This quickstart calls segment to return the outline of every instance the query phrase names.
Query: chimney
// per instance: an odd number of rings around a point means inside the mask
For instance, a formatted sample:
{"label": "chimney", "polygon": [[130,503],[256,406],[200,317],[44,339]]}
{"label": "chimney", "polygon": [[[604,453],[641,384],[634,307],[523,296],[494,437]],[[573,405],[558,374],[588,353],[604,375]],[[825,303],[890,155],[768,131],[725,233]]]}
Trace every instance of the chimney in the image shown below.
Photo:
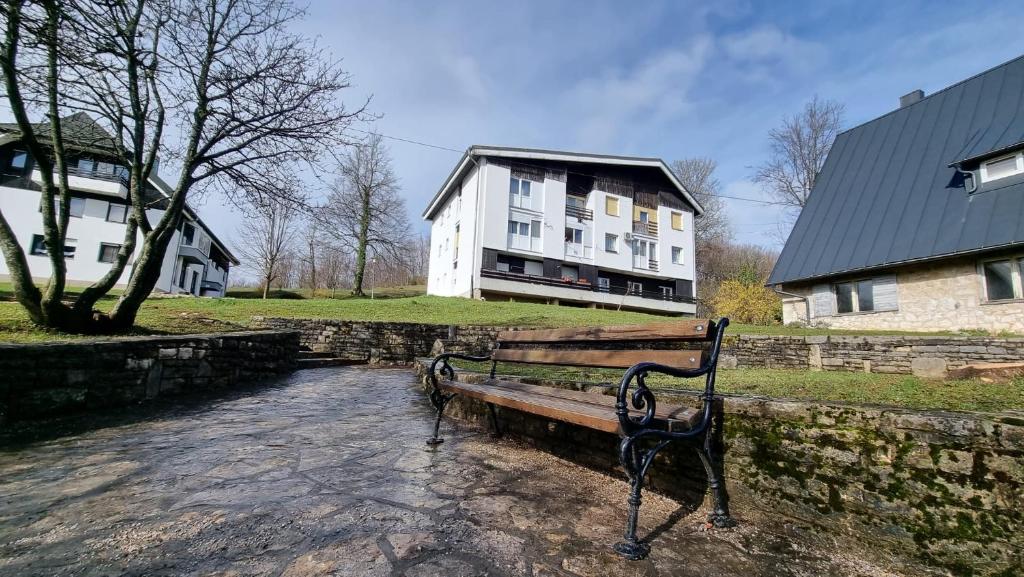
{"label": "chimney", "polygon": [[901,96],[899,100],[900,104],[900,108],[906,107],[919,101],[924,98],[924,93],[922,89],[917,89],[905,95]]}

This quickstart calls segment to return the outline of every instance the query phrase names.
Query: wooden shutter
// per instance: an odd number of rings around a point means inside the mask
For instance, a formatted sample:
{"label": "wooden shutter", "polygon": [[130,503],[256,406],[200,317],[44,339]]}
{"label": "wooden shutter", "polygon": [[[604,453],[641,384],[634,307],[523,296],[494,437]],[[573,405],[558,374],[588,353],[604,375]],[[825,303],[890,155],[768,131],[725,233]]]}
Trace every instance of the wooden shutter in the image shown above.
{"label": "wooden shutter", "polygon": [[682,217],[682,213],[674,212],[671,215],[671,225],[673,229],[678,230],[683,230]]}
{"label": "wooden shutter", "polygon": [[893,311],[898,310],[897,280],[895,275],[889,275],[873,278],[873,299],[875,311]]}
{"label": "wooden shutter", "polygon": [[835,310],[834,295],[830,284],[816,285],[813,289],[813,306],[812,308],[814,317],[821,317],[832,316]]}
{"label": "wooden shutter", "polygon": [[619,216],[619,199],[610,195],[606,195],[605,199],[606,201],[606,214],[613,216]]}

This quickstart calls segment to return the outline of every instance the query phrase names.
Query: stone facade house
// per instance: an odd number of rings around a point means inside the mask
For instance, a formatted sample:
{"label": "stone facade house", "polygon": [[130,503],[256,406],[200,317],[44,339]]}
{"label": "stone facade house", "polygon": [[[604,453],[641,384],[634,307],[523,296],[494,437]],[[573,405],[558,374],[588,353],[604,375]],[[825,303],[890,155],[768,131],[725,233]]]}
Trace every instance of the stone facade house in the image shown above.
{"label": "stone facade house", "polygon": [[803,322],[848,329],[1024,331],[1024,97],[1024,56],[925,97],[920,89],[900,98],[900,108],[839,134],[768,282],[783,298],[784,323]]}

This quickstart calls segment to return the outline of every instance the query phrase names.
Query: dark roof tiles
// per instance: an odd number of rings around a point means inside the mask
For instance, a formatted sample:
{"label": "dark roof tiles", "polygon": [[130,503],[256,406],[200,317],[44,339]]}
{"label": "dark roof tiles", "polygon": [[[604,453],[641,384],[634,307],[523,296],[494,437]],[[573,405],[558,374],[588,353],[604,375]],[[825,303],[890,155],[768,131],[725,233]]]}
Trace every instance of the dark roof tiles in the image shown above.
{"label": "dark roof tiles", "polygon": [[796,223],[769,279],[770,284],[792,282],[1024,243],[1024,177],[1014,177],[984,184],[969,194],[962,177],[950,163],[994,155],[1024,141],[1024,56],[999,66],[876,119],[839,134],[806,205]]}

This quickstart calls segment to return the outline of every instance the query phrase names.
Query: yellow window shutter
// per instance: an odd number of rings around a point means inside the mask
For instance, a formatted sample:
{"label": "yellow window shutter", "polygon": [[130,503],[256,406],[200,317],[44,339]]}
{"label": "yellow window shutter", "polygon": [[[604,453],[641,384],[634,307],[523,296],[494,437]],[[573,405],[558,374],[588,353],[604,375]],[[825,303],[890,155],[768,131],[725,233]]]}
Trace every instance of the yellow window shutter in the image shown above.
{"label": "yellow window shutter", "polygon": [[619,216],[619,202],[618,198],[608,195],[607,194],[605,198],[606,202],[606,214],[612,216]]}
{"label": "yellow window shutter", "polygon": [[682,213],[673,212],[671,215],[671,225],[673,229],[678,230],[683,230],[682,217]]}

